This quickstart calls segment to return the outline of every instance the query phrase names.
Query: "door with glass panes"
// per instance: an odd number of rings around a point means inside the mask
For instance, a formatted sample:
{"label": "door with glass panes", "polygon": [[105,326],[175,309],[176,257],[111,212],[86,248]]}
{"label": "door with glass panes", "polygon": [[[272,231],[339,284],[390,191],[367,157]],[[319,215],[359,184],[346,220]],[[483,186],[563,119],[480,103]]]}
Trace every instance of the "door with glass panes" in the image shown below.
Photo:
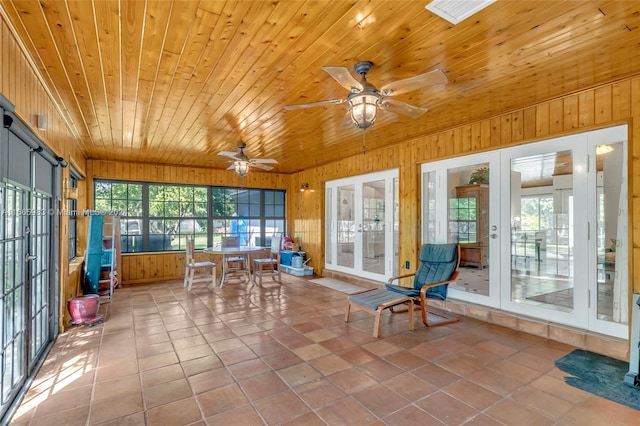
{"label": "door with glass panes", "polygon": [[462,251],[459,280],[449,287],[451,297],[622,338],[627,337],[628,303],[628,245],[627,126],[618,126],[490,152],[422,165],[423,197],[423,242],[458,242]]}

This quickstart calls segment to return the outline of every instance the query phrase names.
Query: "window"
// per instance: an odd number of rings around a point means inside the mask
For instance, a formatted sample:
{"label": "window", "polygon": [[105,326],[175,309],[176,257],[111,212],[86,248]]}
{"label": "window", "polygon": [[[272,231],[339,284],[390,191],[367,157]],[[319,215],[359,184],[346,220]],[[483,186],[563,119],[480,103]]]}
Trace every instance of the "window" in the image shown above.
{"label": "window", "polygon": [[96,210],[121,210],[121,243],[122,253],[181,250],[185,249],[187,236],[194,236],[196,248],[219,245],[223,236],[238,235],[242,245],[269,245],[272,235],[277,233],[284,234],[285,226],[285,191],[244,188],[237,188],[95,180],[94,205]]}

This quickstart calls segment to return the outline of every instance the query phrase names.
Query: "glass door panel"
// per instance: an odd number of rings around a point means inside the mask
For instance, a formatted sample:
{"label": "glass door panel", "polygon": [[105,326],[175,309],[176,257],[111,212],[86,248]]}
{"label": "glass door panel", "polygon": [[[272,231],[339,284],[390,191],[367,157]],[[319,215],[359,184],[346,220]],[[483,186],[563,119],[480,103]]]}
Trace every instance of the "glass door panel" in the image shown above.
{"label": "glass door panel", "polygon": [[385,180],[379,180],[371,182],[364,182],[363,187],[362,212],[362,223],[358,230],[362,235],[363,246],[362,255],[362,264],[365,271],[384,275],[385,269]]}
{"label": "glass door panel", "polygon": [[510,160],[511,185],[510,196],[511,200],[510,225],[511,231],[510,242],[511,262],[510,283],[510,298],[512,302],[527,304],[557,311],[570,312],[574,311],[574,200],[573,155],[572,151],[566,150],[514,158]]}
{"label": "glass door panel", "polygon": [[490,295],[489,280],[489,169],[489,163],[477,163],[447,170],[448,200],[448,241],[460,243],[461,250],[460,271],[458,280],[452,287],[457,290],[485,296]]}
{"label": "glass door panel", "polygon": [[355,230],[354,204],[355,204],[355,185],[347,185],[339,187],[337,193],[339,202],[337,220],[337,265],[352,268],[354,267]]}

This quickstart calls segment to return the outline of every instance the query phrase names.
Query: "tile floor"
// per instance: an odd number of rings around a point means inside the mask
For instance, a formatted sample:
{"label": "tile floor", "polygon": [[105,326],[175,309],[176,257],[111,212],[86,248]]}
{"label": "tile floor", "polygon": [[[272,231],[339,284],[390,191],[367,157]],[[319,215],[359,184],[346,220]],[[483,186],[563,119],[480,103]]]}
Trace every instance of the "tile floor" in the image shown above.
{"label": "tile floor", "polygon": [[60,336],[13,419],[13,425],[219,425],[383,425],[638,425],[638,411],[584,392],[563,383],[563,373],[554,367],[554,361],[575,348],[468,318],[451,325],[428,329],[416,317],[417,329],[409,332],[406,314],[383,314],[380,340],[372,337],[373,317],[361,311],[352,311],[351,322],[344,324],[345,294],[307,282],[307,277],[284,276],[282,287],[265,280],[265,287],[249,289],[245,284],[227,284],[212,291],[198,286],[189,294],[178,281],[117,289],[112,304],[101,306],[107,321],[95,327],[78,326]]}

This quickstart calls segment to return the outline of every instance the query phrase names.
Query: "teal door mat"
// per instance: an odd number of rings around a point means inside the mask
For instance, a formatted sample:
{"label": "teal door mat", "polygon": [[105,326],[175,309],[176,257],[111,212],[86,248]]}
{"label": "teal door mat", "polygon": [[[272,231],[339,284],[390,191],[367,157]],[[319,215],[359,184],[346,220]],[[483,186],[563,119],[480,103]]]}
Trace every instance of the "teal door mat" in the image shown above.
{"label": "teal door mat", "polygon": [[629,363],[583,350],[577,349],[556,361],[556,367],[571,375],[564,378],[566,383],[577,388],[638,410],[640,410],[640,388],[633,387],[622,383],[629,369]]}

